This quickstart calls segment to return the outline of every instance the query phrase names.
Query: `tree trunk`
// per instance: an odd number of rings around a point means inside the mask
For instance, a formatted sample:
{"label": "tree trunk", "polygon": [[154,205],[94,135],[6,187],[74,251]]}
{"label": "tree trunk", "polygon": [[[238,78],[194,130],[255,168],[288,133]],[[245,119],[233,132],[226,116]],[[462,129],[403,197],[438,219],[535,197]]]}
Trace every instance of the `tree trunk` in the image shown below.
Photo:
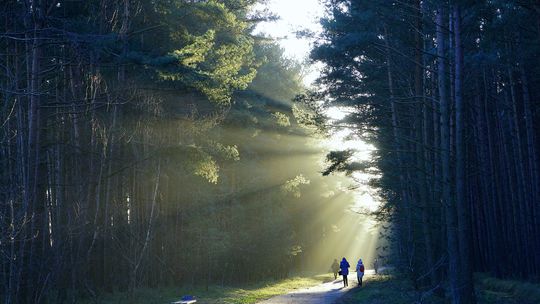
{"label": "tree trunk", "polygon": [[449,123],[450,119],[447,85],[446,64],[445,60],[446,52],[445,46],[444,19],[443,7],[441,4],[437,11],[436,23],[437,31],[438,80],[438,86],[440,105],[441,119],[440,123],[441,157],[442,198],[442,203],[445,208],[446,231],[447,241],[448,265],[449,267],[448,272],[450,287],[450,292],[453,299],[453,303],[460,303],[455,301],[457,295],[459,291],[458,272],[458,268],[459,256],[455,209],[451,193],[450,170],[450,127]]}
{"label": "tree trunk", "polygon": [[459,296],[453,299],[455,303],[474,303],[474,293],[471,262],[472,259],[470,247],[471,225],[471,207],[467,198],[467,194],[465,186],[466,179],[465,170],[466,151],[465,146],[465,107],[463,97],[463,53],[461,35],[461,9],[459,5],[454,6],[453,16],[455,52],[455,80],[454,87],[455,91],[454,96],[455,100],[456,150],[456,203],[458,219],[458,232],[460,259],[458,276],[460,277],[460,283]]}
{"label": "tree trunk", "polygon": [[[399,174],[400,189],[400,203],[398,208],[403,212],[406,212],[408,218],[410,218],[409,198],[407,191],[407,185],[403,171],[404,169],[403,159],[401,153],[401,147],[398,123],[397,109],[395,100],[394,87],[390,52],[389,35],[385,26],[386,65],[387,71],[387,77],[389,89],[392,120],[393,144],[395,150]],[[399,228],[400,233],[399,242],[399,248],[407,248],[406,252],[400,254],[401,257],[409,255],[411,250],[409,248],[412,243],[406,240],[410,238],[411,232],[408,224],[404,225],[401,222],[401,228]],[[410,222],[408,219],[406,223]]]}

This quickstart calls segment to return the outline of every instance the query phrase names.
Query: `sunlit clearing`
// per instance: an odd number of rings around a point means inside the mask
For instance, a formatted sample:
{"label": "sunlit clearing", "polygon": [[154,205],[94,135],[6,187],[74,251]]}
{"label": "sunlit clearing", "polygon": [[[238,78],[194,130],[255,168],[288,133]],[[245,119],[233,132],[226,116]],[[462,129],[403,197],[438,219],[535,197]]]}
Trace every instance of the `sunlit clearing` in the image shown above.
{"label": "sunlit clearing", "polygon": [[[371,268],[374,260],[379,253],[375,251],[378,245],[379,231],[377,222],[368,214],[377,210],[380,204],[375,191],[367,183],[378,176],[371,173],[361,172],[354,172],[348,178],[342,174],[333,174],[328,178],[338,180],[334,185],[333,192],[322,198],[327,207],[322,210],[320,216],[320,222],[313,225],[313,229],[320,227],[326,227],[324,240],[319,245],[316,256],[311,257],[310,261],[318,265],[332,259],[340,259],[345,256],[353,266],[361,257],[367,267]],[[344,126],[328,138],[319,142],[319,147],[326,153],[330,151],[353,150],[354,152],[351,160],[356,162],[369,161],[371,157],[371,153],[375,150],[374,146],[352,136],[353,130]],[[325,114],[333,121],[340,120],[348,114],[347,109],[339,108],[330,108]]]}
{"label": "sunlit clearing", "polygon": [[361,258],[369,269],[377,255],[376,251],[378,235],[378,228],[372,224],[363,217],[355,213],[346,211],[339,208],[350,203],[348,200],[329,201],[333,213],[327,213],[324,221],[329,221],[335,223],[329,226],[323,226],[324,237],[317,246],[312,256],[309,256],[307,262],[313,265],[319,265],[321,271],[327,271],[333,259],[339,260],[343,257],[347,258],[353,268],[357,261]]}
{"label": "sunlit clearing", "polygon": [[[281,136],[286,148],[269,145],[254,148],[268,151],[264,158],[258,161],[275,169],[272,180],[261,181],[269,184],[265,186],[259,184],[258,191],[263,191],[284,177],[278,172],[285,172],[287,164],[292,168],[299,168],[299,172],[310,181],[310,191],[300,191],[303,198],[311,203],[298,210],[298,223],[302,228],[315,234],[321,233],[325,236],[315,244],[304,244],[312,248],[304,253],[302,269],[326,272],[334,259],[348,258],[353,270],[359,258],[363,258],[365,266],[370,268],[377,254],[376,249],[379,235],[378,227],[368,213],[375,211],[379,204],[368,184],[369,179],[374,176],[366,173],[354,173],[350,176],[338,173],[325,177],[321,177],[321,172],[326,165],[324,161],[326,155],[329,151],[354,150],[352,161],[360,162],[369,160],[375,147],[351,136],[353,130],[344,126],[327,139],[313,139],[314,143],[309,149],[299,148],[308,140],[297,135]],[[309,38],[298,38],[296,31],[306,30],[315,33],[321,32],[318,21],[324,14],[323,5],[317,0],[269,0],[266,5],[258,4],[254,10],[267,10],[281,17],[277,21],[260,23],[254,33],[270,36],[277,39],[286,56],[301,61],[308,57],[313,41]],[[309,85],[319,76],[320,66],[305,64],[304,84]],[[346,108],[330,108],[326,114],[332,122],[342,119],[349,113]],[[268,134],[269,130],[259,130],[259,134]]]}
{"label": "sunlit clearing", "polygon": [[[286,146],[293,147],[300,147],[309,139],[294,135],[280,137],[284,144],[285,153],[279,153],[275,147],[257,147],[262,149],[258,154],[267,148],[269,153],[263,158],[256,160],[258,164],[273,169],[270,179],[260,179],[254,176],[257,186],[251,187],[242,196],[258,197],[268,190],[279,187],[279,182],[284,179],[292,180],[301,173],[309,181],[309,185],[300,185],[298,195],[308,204],[299,204],[294,202],[294,194],[289,201],[280,202],[290,206],[289,211],[300,227],[298,231],[304,231],[308,234],[323,235],[321,239],[313,240],[314,243],[300,244],[309,247],[303,252],[301,269],[309,271],[326,272],[334,259],[346,257],[353,267],[359,258],[364,259],[366,267],[371,267],[372,262],[376,255],[378,231],[371,218],[364,213],[366,209],[373,211],[376,205],[369,195],[363,183],[358,184],[356,173],[351,178],[338,173],[323,178],[320,173],[325,165],[323,161],[329,149],[326,140],[319,140],[315,146],[304,153],[303,149],[294,148],[287,152]],[[270,208],[270,202],[259,205],[259,208]],[[359,188],[354,190],[350,189],[351,184]],[[291,174],[290,168],[295,168],[296,173]],[[270,132],[264,132],[260,134],[273,134]]]}

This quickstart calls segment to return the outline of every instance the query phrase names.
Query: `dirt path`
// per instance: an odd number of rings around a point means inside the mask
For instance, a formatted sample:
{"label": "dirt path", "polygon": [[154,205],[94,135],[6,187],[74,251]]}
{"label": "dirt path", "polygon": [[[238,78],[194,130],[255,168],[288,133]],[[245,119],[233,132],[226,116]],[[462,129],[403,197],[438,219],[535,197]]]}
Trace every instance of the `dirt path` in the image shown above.
{"label": "dirt path", "polygon": [[[274,297],[258,303],[259,304],[328,304],[332,303],[345,294],[349,290],[357,286],[356,272],[351,272],[348,277],[349,281],[349,287],[343,289],[343,283],[341,277],[334,281],[322,284],[312,287],[295,291],[287,294]],[[370,270],[366,270],[366,275],[370,274]]]}

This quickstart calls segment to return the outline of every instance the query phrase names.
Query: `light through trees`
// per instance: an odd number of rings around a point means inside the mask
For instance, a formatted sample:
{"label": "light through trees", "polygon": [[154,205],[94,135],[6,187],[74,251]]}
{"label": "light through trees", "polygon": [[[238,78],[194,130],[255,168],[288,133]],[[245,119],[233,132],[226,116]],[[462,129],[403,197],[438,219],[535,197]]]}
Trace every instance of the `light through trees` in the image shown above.
{"label": "light through trees", "polygon": [[290,102],[296,95],[305,91],[302,65],[286,56],[277,44],[253,33],[253,24],[270,17],[263,12],[252,12],[255,1],[182,1],[102,0],[80,1],[2,1],[0,5],[0,66],[0,168],[0,294],[3,303],[78,302],[82,298],[95,300],[103,293],[173,285],[241,284],[285,277],[302,270],[326,271],[333,259],[343,255],[367,258],[374,250],[374,237],[350,208],[356,197],[347,187],[356,184],[344,176],[323,177],[325,150],[313,133],[322,120],[315,108]]}

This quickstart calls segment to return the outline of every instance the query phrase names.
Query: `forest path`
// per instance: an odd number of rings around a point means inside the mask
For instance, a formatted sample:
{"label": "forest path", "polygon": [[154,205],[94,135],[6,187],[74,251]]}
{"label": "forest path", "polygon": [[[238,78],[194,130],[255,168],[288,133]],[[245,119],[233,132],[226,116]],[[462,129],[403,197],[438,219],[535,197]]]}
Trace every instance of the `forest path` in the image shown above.
{"label": "forest path", "polygon": [[[296,290],[287,294],[274,297],[258,303],[259,304],[327,304],[332,303],[338,299],[351,289],[356,287],[358,284],[356,274],[356,272],[350,272],[348,277],[349,281],[349,285],[347,288],[343,288],[343,283],[341,277],[336,280],[308,288]],[[366,276],[368,276],[375,272],[372,270],[366,270]]]}

